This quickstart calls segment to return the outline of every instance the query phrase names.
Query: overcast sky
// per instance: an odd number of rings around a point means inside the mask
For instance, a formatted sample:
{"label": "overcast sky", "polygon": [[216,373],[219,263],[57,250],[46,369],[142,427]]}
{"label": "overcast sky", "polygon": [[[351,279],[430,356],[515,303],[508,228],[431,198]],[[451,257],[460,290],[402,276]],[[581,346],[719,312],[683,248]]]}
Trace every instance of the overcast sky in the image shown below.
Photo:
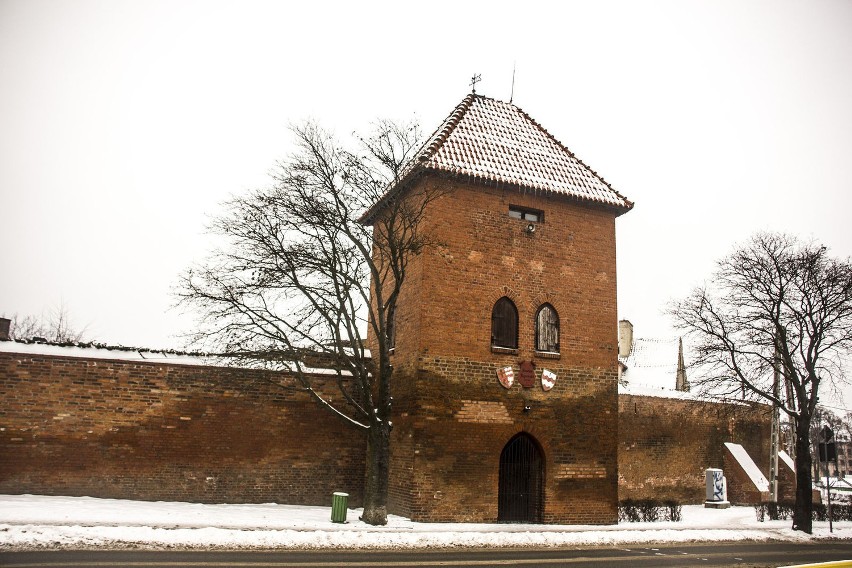
{"label": "overcast sky", "polygon": [[852,1],[494,2],[360,2],[72,1],[0,0],[0,314],[46,314],[64,302],[76,327],[87,327],[87,337],[108,343],[152,347],[182,347],[181,333],[192,328],[192,319],[170,309],[177,275],[211,248],[204,224],[229,195],[268,184],[268,171],[290,148],[288,125],[311,117],[343,137],[379,118],[406,119],[416,115],[429,133],[469,91],[470,76],[482,74],[476,92],[508,101],[515,66],[514,102],[637,205],[617,221],[619,316],[633,321],[638,337],[672,336],[662,310],[668,300],[685,295],[711,273],[714,261],[757,230],[783,230],[824,242],[836,256],[852,256],[852,191]]}

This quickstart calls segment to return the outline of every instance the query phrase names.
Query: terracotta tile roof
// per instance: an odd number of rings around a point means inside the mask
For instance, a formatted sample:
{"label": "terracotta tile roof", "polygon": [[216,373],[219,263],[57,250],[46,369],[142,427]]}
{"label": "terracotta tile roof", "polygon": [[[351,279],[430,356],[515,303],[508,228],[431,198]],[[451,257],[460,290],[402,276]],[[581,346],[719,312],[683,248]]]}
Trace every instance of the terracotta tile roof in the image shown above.
{"label": "terracotta tile roof", "polygon": [[[428,140],[408,168],[399,186],[418,173],[432,171],[449,173],[468,177],[476,181],[513,185],[526,190],[563,195],[583,201],[598,203],[615,208],[618,215],[630,210],[633,204],[609,185],[604,179],[586,165],[521,109],[512,104],[470,93],[454,110]],[[384,198],[363,215],[368,220],[381,206]],[[389,189],[386,197],[394,193],[399,187]]]}

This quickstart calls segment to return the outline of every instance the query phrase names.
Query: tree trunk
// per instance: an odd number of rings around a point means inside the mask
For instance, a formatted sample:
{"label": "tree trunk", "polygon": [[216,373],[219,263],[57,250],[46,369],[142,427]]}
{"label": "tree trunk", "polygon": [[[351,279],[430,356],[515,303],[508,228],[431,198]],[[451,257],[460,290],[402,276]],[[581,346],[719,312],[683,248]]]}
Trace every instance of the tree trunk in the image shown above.
{"label": "tree trunk", "polygon": [[365,487],[364,510],[361,519],[366,523],[373,525],[387,525],[387,507],[389,476],[390,446],[390,428],[387,421],[376,422],[372,423],[368,433]]}
{"label": "tree trunk", "polygon": [[797,420],[796,437],[796,498],[793,519],[793,530],[798,530],[812,534],[812,512],[813,504],[812,481],[812,462],[809,439],[810,421],[800,418]]}

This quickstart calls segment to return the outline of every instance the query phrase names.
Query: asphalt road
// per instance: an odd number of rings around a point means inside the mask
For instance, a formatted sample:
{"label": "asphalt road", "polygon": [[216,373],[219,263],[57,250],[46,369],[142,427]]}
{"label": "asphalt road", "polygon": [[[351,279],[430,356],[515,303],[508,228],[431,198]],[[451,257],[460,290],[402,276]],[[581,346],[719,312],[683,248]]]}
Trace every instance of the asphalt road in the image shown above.
{"label": "asphalt road", "polygon": [[691,545],[604,547],[589,549],[430,551],[276,551],[56,551],[0,552],[0,566],[11,568],[66,567],[70,568],[137,567],[151,568],[216,567],[280,568],[299,567],[495,567],[510,566],[539,567],[569,566],[574,567],[593,566],[597,568],[638,566],[643,567],[773,567],[806,563],[834,561],[849,559],[848,566],[852,567],[852,542],[836,541],[811,544],[795,544],[783,542],[757,543],[706,543]]}

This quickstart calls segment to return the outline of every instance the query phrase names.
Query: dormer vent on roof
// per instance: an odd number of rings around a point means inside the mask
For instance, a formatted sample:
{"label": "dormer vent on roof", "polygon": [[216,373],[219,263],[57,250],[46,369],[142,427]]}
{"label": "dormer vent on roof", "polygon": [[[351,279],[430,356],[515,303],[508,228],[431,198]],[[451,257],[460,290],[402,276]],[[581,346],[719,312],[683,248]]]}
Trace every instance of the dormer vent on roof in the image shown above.
{"label": "dormer vent on roof", "polygon": [[618,216],[632,209],[633,204],[613,188],[599,175],[586,165],[527,114],[515,105],[471,93],[454,110],[427,140],[415,157],[406,167],[399,183],[389,188],[385,195],[362,216],[362,221],[368,224],[390,196],[402,190],[418,175],[430,172],[449,174],[471,179],[475,182],[498,183],[514,186],[521,190],[546,193],[601,205],[615,210]]}

